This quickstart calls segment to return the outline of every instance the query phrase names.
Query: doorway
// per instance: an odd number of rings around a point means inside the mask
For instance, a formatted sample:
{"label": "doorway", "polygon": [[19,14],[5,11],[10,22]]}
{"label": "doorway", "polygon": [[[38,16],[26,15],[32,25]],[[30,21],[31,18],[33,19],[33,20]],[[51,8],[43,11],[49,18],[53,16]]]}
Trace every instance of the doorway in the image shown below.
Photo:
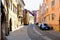
{"label": "doorway", "polygon": [[12,20],[11,18],[9,23],[10,27],[10,31],[12,31]]}

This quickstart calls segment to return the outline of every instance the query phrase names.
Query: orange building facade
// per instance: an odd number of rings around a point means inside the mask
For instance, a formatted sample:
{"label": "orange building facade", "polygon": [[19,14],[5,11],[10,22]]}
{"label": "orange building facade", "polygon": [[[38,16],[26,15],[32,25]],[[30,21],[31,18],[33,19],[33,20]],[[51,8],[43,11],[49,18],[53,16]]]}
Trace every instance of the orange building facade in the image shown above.
{"label": "orange building facade", "polygon": [[[42,12],[45,7],[45,5],[44,3],[41,7],[40,5],[40,10],[38,10],[36,20],[37,23],[41,23],[42,19]],[[42,6],[43,6],[43,7],[42,8]]]}
{"label": "orange building facade", "polygon": [[[44,22],[51,26],[51,27],[53,27],[54,30],[60,32],[60,0],[44,0],[43,5],[45,5],[45,7],[44,6],[42,6],[42,8],[40,9],[40,11],[38,11],[38,14],[41,14],[41,15],[37,15],[40,16],[37,18],[38,21],[39,23],[39,20],[41,20],[41,22]],[[43,8],[43,10],[42,9]],[[41,13],[40,13],[41,12]],[[40,17],[40,18],[39,17]],[[41,18],[41,19],[40,19]]]}

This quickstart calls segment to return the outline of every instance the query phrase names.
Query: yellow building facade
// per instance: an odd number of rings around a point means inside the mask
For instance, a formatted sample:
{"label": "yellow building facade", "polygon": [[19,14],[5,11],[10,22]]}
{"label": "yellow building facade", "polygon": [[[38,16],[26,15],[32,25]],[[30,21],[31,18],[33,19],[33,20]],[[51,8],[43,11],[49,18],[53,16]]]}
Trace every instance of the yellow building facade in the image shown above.
{"label": "yellow building facade", "polygon": [[18,21],[19,25],[23,25],[24,22],[23,21],[24,16],[23,18],[24,11],[23,13],[25,4],[23,0],[19,0],[18,4],[17,5],[18,14],[17,15],[18,19],[19,23]]}
{"label": "yellow building facade", "polygon": [[[20,27],[18,25],[19,23],[18,23],[19,21],[18,21],[18,17],[19,15],[18,15],[18,11],[22,14],[21,11],[23,11],[23,8],[25,4],[24,4],[23,0],[2,0],[1,2],[2,2],[2,4],[4,8],[2,9],[4,13],[1,14],[2,15],[2,17],[4,16],[4,18],[1,18],[3,20],[3,22],[1,22],[2,23],[2,26],[1,26],[1,36],[0,37],[1,37],[1,40],[5,40],[6,38],[5,36],[8,36],[10,31],[15,31],[16,29]],[[18,4],[21,5],[21,10],[20,11],[18,10]],[[2,14],[4,14],[3,16]],[[4,20],[3,20],[4,19]],[[1,37],[2,36],[2,37]]]}
{"label": "yellow building facade", "polygon": [[28,10],[27,14],[28,12],[28,18],[27,16],[29,24],[34,24],[34,17]]}
{"label": "yellow building facade", "polygon": [[[21,11],[19,12],[23,11],[24,4],[22,0],[2,0],[2,5],[3,3],[4,9],[5,19],[2,25],[2,31],[4,31],[2,35],[2,36],[4,39],[6,34],[8,36],[10,31],[15,31],[18,27],[19,29],[18,23],[19,25],[18,21],[19,23],[18,18],[18,4],[21,5]],[[21,14],[22,14],[22,13],[21,12]]]}
{"label": "yellow building facade", "polygon": [[15,0],[17,1],[13,0],[9,0],[10,6],[8,9],[9,9],[9,14],[8,21],[9,19],[8,23],[9,21],[10,30],[12,31],[16,29],[18,25],[17,22],[18,24],[17,12],[17,2],[19,1]]}
{"label": "yellow building facade", "polygon": [[[23,15],[21,16],[23,16],[24,5],[25,5],[23,1],[24,0],[10,0],[9,3],[10,1],[9,13],[9,19],[8,19],[10,23],[9,22],[10,28],[10,30],[14,31],[15,30],[20,26],[19,24],[21,23],[18,23],[22,21],[19,21],[19,16]],[[19,6],[18,7],[18,5],[19,5]]]}

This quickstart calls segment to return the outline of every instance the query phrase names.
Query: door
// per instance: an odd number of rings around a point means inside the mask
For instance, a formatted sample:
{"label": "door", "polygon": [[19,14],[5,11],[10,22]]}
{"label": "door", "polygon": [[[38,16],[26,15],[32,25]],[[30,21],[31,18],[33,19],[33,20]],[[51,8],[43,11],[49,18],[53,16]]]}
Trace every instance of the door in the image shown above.
{"label": "door", "polygon": [[11,18],[9,24],[10,22],[10,31],[12,31],[12,21]]}

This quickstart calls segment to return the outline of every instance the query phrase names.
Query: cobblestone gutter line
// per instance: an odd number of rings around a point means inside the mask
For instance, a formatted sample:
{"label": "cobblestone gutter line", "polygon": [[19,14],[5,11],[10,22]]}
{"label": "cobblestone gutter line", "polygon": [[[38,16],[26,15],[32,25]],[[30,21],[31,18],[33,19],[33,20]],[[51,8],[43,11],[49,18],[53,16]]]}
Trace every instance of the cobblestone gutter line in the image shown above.
{"label": "cobblestone gutter line", "polygon": [[25,26],[19,26],[19,27],[12,31],[13,32],[22,28],[23,27]]}

